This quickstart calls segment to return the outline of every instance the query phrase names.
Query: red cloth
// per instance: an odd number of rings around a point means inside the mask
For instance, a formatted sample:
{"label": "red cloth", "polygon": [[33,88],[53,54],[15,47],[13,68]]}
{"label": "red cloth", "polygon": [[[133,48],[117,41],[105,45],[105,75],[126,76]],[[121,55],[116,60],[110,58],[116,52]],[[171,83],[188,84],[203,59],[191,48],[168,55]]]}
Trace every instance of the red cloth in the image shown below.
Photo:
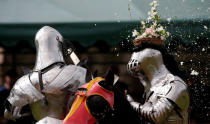
{"label": "red cloth", "polygon": [[81,86],[80,88],[84,88],[88,90],[86,91],[79,91],[76,93],[77,97],[74,102],[69,113],[64,120],[62,124],[93,124],[97,121],[96,120],[91,114],[87,106],[86,101],[89,96],[94,95],[99,95],[103,97],[103,98],[107,100],[107,101],[113,109],[114,101],[114,93],[105,89],[98,84],[101,81],[105,79],[98,77],[86,84]]}

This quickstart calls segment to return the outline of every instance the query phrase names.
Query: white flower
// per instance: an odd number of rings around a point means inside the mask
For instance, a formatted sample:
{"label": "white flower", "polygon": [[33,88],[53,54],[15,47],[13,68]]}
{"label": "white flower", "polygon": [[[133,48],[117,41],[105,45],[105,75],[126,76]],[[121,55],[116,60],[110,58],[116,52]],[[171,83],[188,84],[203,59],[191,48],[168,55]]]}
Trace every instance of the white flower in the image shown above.
{"label": "white flower", "polygon": [[151,11],[149,11],[148,14],[151,18],[155,16],[156,14],[157,16],[157,12]]}
{"label": "white flower", "polygon": [[159,32],[164,30],[162,26],[161,26],[155,30]]}
{"label": "white flower", "polygon": [[153,24],[153,26],[157,27],[155,26],[157,26],[157,22],[156,20]]}
{"label": "white flower", "polygon": [[151,10],[152,11],[156,10],[156,8],[154,7],[152,7]]}
{"label": "white flower", "polygon": [[148,5],[153,6],[157,6],[157,2],[158,1],[154,0]]}
{"label": "white flower", "polygon": [[140,24],[145,25],[145,22],[143,21],[140,22],[142,23]]}
{"label": "white flower", "polygon": [[191,75],[196,75],[196,77],[199,73],[197,71],[193,70],[191,71]]}
{"label": "white flower", "polygon": [[153,18],[150,17],[148,17],[147,20],[149,21]]}
{"label": "white flower", "polygon": [[144,37],[147,35],[145,32],[141,35]]}
{"label": "white flower", "polygon": [[138,35],[137,29],[136,31],[135,29],[132,33],[132,36],[135,37]]}
{"label": "white flower", "polygon": [[153,16],[157,15],[157,12],[153,12],[152,15]]}
{"label": "white flower", "polygon": [[202,48],[202,51],[205,51],[205,48]]}
{"label": "white flower", "polygon": [[160,39],[164,41],[166,38],[163,36],[161,36]]}
{"label": "white flower", "polygon": [[154,7],[156,8],[158,5],[159,4],[155,4]]}
{"label": "white flower", "polygon": [[155,0],[153,1],[154,5],[157,5],[157,1]]}

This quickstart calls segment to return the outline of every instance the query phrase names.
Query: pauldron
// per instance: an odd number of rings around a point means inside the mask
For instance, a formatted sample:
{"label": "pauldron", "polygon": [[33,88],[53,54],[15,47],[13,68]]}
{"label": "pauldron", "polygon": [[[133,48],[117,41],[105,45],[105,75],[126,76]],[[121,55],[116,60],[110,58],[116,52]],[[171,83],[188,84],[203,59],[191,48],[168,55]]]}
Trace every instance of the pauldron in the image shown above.
{"label": "pauldron", "polygon": [[25,105],[29,103],[35,102],[43,98],[44,97],[31,83],[29,79],[29,75],[26,75],[24,76],[17,81],[10,93],[9,97],[7,99],[10,103],[11,105],[20,107]]}
{"label": "pauldron", "polygon": [[[152,101],[161,97],[164,98],[166,98],[177,105],[180,109],[182,109],[186,110],[187,107],[188,109],[189,103],[189,96],[187,86],[183,80],[178,77],[171,75],[170,74],[170,78],[165,81],[163,81],[159,84],[158,85],[151,88],[151,91],[154,92],[154,95],[151,95],[150,99],[149,97],[149,101]],[[154,98],[155,97],[157,98]]]}

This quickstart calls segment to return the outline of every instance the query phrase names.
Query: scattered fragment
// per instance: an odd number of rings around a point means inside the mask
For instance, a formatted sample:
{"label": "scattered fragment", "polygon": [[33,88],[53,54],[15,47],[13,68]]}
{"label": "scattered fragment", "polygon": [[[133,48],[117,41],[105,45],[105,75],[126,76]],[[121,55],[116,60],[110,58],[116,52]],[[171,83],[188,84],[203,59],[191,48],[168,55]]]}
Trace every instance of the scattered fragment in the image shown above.
{"label": "scattered fragment", "polygon": [[193,75],[197,76],[199,73],[197,71],[193,70],[191,71],[191,75]]}

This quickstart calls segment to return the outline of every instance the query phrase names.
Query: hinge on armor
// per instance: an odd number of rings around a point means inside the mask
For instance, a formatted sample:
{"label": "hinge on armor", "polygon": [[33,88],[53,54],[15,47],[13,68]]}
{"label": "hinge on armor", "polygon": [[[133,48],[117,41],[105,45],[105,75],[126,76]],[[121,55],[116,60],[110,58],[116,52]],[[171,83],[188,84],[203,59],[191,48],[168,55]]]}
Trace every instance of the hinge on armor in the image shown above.
{"label": "hinge on armor", "polygon": [[46,95],[43,91],[44,87],[43,89],[43,86],[42,73],[43,75],[42,71],[38,71],[38,76],[39,80],[40,90],[44,97],[42,100],[42,107],[45,107],[43,106],[48,104],[46,97]]}

